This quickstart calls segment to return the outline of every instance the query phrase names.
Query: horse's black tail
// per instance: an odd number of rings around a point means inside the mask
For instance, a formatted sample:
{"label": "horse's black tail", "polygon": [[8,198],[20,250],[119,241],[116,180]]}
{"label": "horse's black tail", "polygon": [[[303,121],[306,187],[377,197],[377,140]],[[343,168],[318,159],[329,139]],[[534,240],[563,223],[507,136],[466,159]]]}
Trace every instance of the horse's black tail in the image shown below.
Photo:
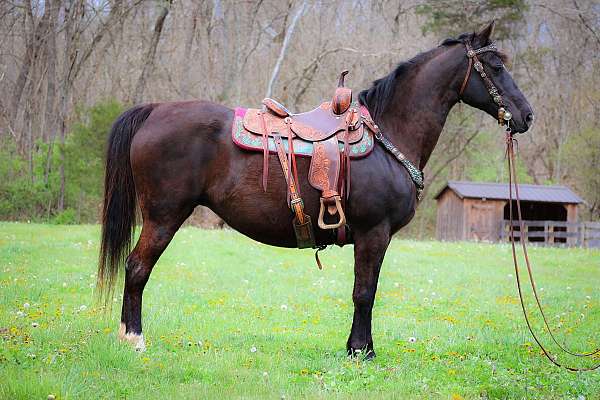
{"label": "horse's black tail", "polygon": [[124,264],[131,247],[136,219],[136,193],[130,159],[130,148],[133,137],[153,110],[153,105],[140,105],[132,108],[123,113],[114,123],[109,136],[106,157],[104,196],[102,216],[102,233],[96,287],[100,296],[104,295],[107,302],[111,294],[120,265]]}

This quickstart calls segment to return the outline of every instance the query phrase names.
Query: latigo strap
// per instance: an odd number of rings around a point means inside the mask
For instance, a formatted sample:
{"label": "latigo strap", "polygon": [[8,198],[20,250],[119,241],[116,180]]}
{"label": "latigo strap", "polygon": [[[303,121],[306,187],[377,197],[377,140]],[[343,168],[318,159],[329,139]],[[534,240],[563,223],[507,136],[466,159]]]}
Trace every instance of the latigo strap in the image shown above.
{"label": "latigo strap", "polygon": [[297,174],[292,174],[286,153],[280,136],[276,135],[274,138],[277,149],[277,153],[288,188],[288,194],[289,206],[295,214],[293,224],[299,248],[311,248],[315,247],[315,241],[310,216],[304,213],[304,203],[300,196],[297,184]]}

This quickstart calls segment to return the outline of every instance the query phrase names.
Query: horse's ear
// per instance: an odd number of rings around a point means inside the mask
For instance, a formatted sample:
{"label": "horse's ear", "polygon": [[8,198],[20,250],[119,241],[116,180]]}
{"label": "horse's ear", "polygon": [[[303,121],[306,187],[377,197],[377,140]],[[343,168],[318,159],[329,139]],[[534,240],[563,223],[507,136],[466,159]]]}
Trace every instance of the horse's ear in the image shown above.
{"label": "horse's ear", "polygon": [[491,42],[495,27],[495,20],[492,20],[490,23],[475,35],[475,41],[479,48],[487,45]]}

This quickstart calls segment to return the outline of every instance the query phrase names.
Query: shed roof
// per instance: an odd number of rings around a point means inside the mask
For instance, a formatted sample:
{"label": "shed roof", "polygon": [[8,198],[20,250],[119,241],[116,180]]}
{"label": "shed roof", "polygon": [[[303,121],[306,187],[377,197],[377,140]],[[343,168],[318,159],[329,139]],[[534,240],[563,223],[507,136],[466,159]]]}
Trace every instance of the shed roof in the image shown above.
{"label": "shed roof", "polygon": [[[505,183],[473,182],[465,181],[449,181],[437,194],[434,199],[438,199],[445,190],[449,189],[455,192],[460,198],[482,198],[491,199],[508,200],[509,194],[509,185]],[[521,201],[552,202],[557,203],[578,204],[584,201],[567,187],[555,185],[554,186],[523,184],[519,184],[519,193]],[[513,187],[513,197],[515,192]]]}

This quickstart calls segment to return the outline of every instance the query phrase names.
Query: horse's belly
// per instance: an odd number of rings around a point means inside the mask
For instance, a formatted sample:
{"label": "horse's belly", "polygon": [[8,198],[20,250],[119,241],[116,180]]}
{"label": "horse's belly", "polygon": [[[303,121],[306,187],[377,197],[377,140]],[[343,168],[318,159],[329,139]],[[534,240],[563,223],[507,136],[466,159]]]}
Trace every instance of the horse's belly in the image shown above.
{"label": "horse's belly", "polygon": [[[294,214],[287,204],[287,186],[280,166],[275,157],[271,156],[269,167],[267,192],[262,189],[262,154],[246,154],[247,160],[242,169],[232,165],[226,174],[219,181],[218,190],[211,191],[207,206],[223,219],[230,227],[253,239],[266,244],[283,247],[298,247],[292,223]],[[311,217],[317,244],[328,244],[333,243],[334,233],[330,231],[323,231],[317,227],[317,218],[320,204],[318,191],[309,185],[303,171],[308,169],[308,163],[304,160],[299,160],[299,178],[302,197],[305,207],[305,213]]]}
{"label": "horse's belly", "polygon": [[257,203],[242,201],[209,206],[218,215],[232,228],[257,241],[274,246],[285,247],[296,247],[296,242],[292,226],[292,215],[290,211],[280,207],[272,208],[269,210],[264,209]]}

